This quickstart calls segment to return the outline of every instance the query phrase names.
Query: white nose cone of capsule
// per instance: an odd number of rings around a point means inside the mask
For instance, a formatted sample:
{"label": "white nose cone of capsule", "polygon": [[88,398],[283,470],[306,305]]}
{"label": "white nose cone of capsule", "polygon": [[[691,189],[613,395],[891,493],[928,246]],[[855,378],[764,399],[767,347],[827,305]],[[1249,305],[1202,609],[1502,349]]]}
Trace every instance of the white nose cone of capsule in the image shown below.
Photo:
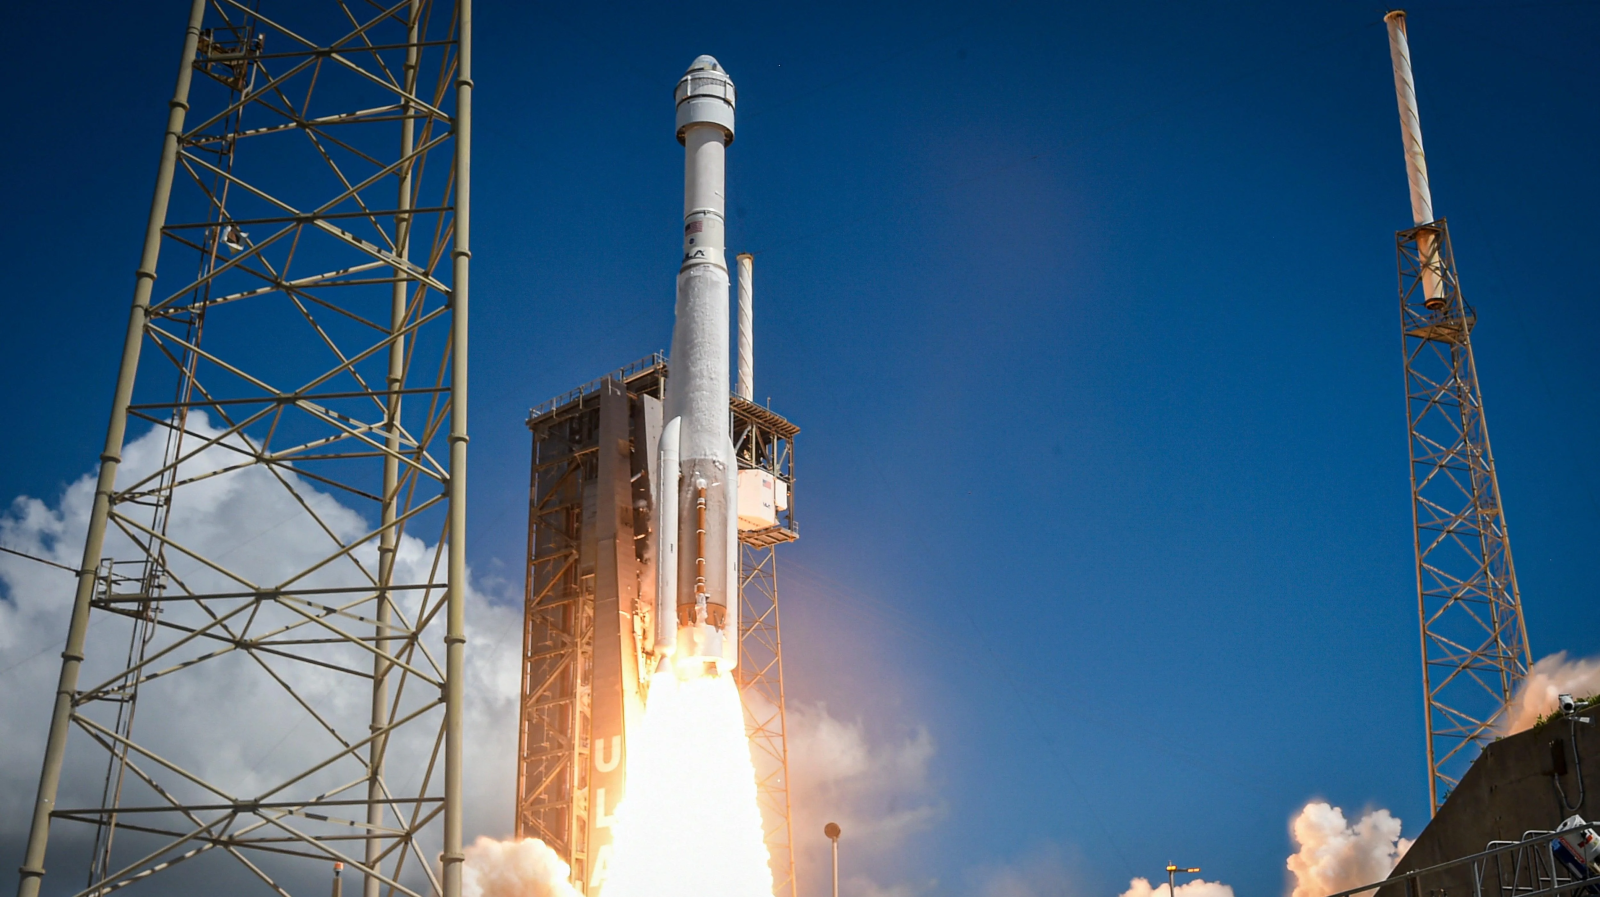
{"label": "white nose cone of capsule", "polygon": [[676,134],[686,153],[683,255],[677,282],[677,299],[660,450],[663,482],[656,506],[661,553],[658,566],[655,651],[664,663],[669,655],[680,676],[725,672],[736,666],[738,645],[737,544],[737,472],[730,432],[729,385],[729,277],[725,256],[725,148],[734,138],[735,85],[713,57],[698,56],[676,86]]}

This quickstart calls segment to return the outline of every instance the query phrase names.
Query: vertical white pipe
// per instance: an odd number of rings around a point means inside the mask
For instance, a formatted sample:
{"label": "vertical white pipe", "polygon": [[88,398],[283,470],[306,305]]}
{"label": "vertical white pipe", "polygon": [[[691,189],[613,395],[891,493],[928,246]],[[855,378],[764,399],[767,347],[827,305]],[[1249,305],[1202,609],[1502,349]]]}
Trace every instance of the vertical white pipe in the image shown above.
{"label": "vertical white pipe", "polygon": [[[1406,12],[1396,9],[1385,16],[1387,27],[1407,171],[1414,227],[1435,221],[1416,98],[1406,25]],[[1422,278],[1425,303],[1433,308],[1443,304],[1444,291],[1434,234],[1429,231],[1417,234],[1417,243],[1422,262]]]}
{"label": "vertical white pipe", "polygon": [[726,492],[728,507],[723,536],[725,540],[725,580],[727,584],[726,605],[722,635],[723,647],[722,654],[729,670],[737,668],[739,661],[739,619],[741,595],[739,575],[740,571],[740,546],[738,535],[737,461],[731,438],[726,446],[729,476]]}
{"label": "vertical white pipe", "polygon": [[1406,12],[1396,9],[1385,16],[1387,26],[1398,106],[1401,124],[1414,225],[1427,224],[1434,220],[1430,188],[1420,126],[1406,27]]}
{"label": "vertical white pipe", "polygon": [[[173,98],[168,103],[167,123],[133,296],[120,366],[80,565],[45,750],[17,891],[18,897],[37,897],[41,890],[49,831],[64,765],[68,734],[75,711],[74,698],[86,648],[90,609],[126,433],[128,412],[137,373],[174,177],[184,125],[199,37],[207,5],[204,0],[192,0]],[[14,818],[21,815],[15,806],[8,814]]]}
{"label": "vertical white pipe", "polygon": [[753,378],[753,256],[748,253],[741,253],[736,257],[738,270],[737,384],[736,393],[745,400],[754,402]]}
{"label": "vertical white pipe", "polygon": [[449,467],[448,492],[448,538],[445,651],[446,655],[443,838],[440,860],[442,868],[442,897],[462,897],[464,807],[463,794],[465,684],[465,622],[466,590],[468,406],[470,223],[472,104],[472,0],[455,0],[458,29],[454,173],[456,208],[453,223],[455,230],[452,250]]}

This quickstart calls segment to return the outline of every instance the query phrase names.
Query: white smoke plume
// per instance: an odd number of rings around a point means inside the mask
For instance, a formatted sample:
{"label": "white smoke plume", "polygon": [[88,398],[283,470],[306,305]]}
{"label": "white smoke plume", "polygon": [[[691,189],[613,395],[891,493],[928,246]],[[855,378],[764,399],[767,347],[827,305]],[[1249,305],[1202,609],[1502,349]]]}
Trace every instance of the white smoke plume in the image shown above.
{"label": "white smoke plume", "polygon": [[1348,822],[1342,810],[1323,801],[1312,801],[1301,809],[1291,822],[1291,835],[1298,849],[1286,862],[1296,881],[1290,897],[1322,897],[1339,891],[1385,879],[1413,843],[1401,836],[1402,822],[1385,809],[1370,810],[1353,823]]}
{"label": "white smoke plume", "polygon": [[1579,699],[1600,694],[1600,659],[1568,659],[1565,651],[1549,655],[1535,662],[1522,688],[1514,699],[1505,723],[1503,733],[1508,735],[1531,728],[1541,716],[1549,714],[1557,709],[1557,699],[1560,694],[1571,694]]}
{"label": "white smoke plume", "polygon": [[500,841],[481,836],[475,843],[466,849],[462,880],[462,897],[578,897],[578,892],[569,882],[570,868],[548,845],[536,838]]}
{"label": "white smoke plume", "polygon": [[[788,703],[786,725],[796,857],[801,881],[825,881],[828,877],[828,843],[820,835],[825,822],[838,822],[850,847],[853,867],[870,871],[878,860],[888,857],[894,847],[943,818],[947,808],[930,781],[930,767],[936,747],[926,728],[919,728],[876,742],[860,721],[843,720],[831,714],[825,704]],[[925,889],[925,885],[901,882],[881,885],[869,874],[858,872],[844,883],[852,894],[909,897]]]}
{"label": "white smoke plume", "polygon": [[929,766],[936,749],[928,730],[920,727],[900,740],[886,744],[871,744],[861,722],[842,720],[830,714],[825,704],[807,705],[795,703],[788,706],[787,725],[790,774],[795,786],[794,801],[797,827],[807,833],[832,820],[849,832],[854,851],[872,851],[893,846],[943,817],[946,808],[929,787]]}
{"label": "white smoke plume", "polygon": [[1234,892],[1231,886],[1220,882],[1213,882],[1198,879],[1180,884],[1171,892],[1167,883],[1162,882],[1154,886],[1145,878],[1139,877],[1131,880],[1128,888],[1119,897],[1233,897]]}

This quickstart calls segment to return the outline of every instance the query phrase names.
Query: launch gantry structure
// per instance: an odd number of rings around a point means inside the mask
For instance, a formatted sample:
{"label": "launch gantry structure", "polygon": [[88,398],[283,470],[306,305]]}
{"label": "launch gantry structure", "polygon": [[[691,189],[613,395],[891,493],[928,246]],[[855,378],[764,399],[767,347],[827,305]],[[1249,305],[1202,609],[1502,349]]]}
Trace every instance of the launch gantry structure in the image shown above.
{"label": "launch gantry structure", "polygon": [[1418,602],[1423,667],[1430,811],[1436,811],[1484,745],[1500,734],[1512,702],[1532,662],[1470,336],[1477,316],[1462,296],[1446,220],[1434,218],[1411,67],[1404,11],[1386,15],[1415,225],[1396,235]]}
{"label": "launch gantry structure", "polygon": [[[471,1],[408,0],[371,5],[193,0],[185,30],[55,700],[18,894],[37,897],[50,859],[53,893],[168,892],[201,874],[211,890],[324,893],[335,861],[359,875],[363,895],[461,894],[466,444]],[[238,524],[222,532],[186,523],[225,500]],[[161,445],[159,454],[122,457],[133,440]],[[249,544],[271,533],[272,551]]]}
{"label": "launch gantry structure", "polygon": [[[516,814],[516,835],[539,838],[570,866],[570,881],[582,894],[601,894],[612,874],[614,812],[626,799],[630,759],[651,692],[689,678],[734,676],[742,703],[774,896],[796,895],[790,813],[775,545],[797,538],[792,505],[794,424],[753,402],[753,255],[739,254],[737,381],[730,384],[729,271],[726,262],[726,148],[733,142],[737,91],[717,59],[702,54],[692,62],[674,88],[674,132],[685,156],[682,249],[675,287],[672,366],[660,352],[533,408],[526,422],[532,435]],[[649,880],[674,873],[651,867]]]}
{"label": "launch gantry structure", "polygon": [[[644,635],[653,624],[655,581],[651,497],[659,474],[654,446],[660,437],[667,359],[658,352],[532,409],[527,421],[532,441],[516,819],[517,837],[539,837],[571,866],[574,887],[593,896],[604,879],[611,836],[610,819],[624,790],[627,731],[642,710],[640,679],[650,677]],[[738,682],[757,776],[757,790],[777,897],[796,897],[775,547],[798,537],[790,498],[770,526],[740,529]],[[794,482],[793,440],[800,428],[769,409],[738,395],[730,396],[731,430],[740,473],[766,473],[781,483],[786,499]]]}

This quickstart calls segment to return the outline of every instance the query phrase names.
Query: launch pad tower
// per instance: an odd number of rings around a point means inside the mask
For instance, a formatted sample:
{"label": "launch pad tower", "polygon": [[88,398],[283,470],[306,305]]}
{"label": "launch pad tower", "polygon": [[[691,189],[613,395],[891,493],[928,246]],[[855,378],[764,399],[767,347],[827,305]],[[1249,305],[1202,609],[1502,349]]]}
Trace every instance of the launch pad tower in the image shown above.
{"label": "launch pad tower", "polygon": [[[659,352],[531,409],[527,422],[532,440],[516,822],[517,837],[539,837],[571,865],[574,885],[592,896],[604,879],[611,841],[610,821],[625,787],[627,734],[640,715],[650,670],[646,636],[654,623],[656,574],[652,498],[659,476],[655,446],[660,435],[668,362]],[[776,546],[798,537],[790,493],[794,480],[793,442],[800,429],[773,411],[737,394],[730,397],[731,429],[741,480],[766,476],[778,485],[770,519],[757,507],[740,517],[739,664],[734,670],[743,700],[776,896],[791,897],[796,893],[791,837],[776,556]]]}

